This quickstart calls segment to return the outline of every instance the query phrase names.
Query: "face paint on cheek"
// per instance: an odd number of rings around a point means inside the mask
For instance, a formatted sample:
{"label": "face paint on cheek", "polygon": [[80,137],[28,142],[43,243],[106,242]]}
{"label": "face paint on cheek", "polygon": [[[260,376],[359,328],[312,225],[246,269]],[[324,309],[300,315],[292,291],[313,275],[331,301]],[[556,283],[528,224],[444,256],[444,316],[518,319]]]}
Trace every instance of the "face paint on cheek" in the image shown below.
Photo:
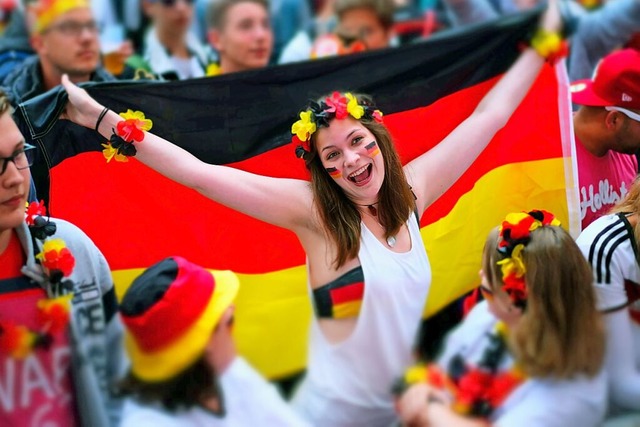
{"label": "face paint on cheek", "polygon": [[342,172],[336,168],[334,167],[330,167],[332,168],[325,168],[325,169],[333,179],[340,179],[342,176]]}
{"label": "face paint on cheek", "polygon": [[365,146],[365,150],[366,149],[369,156],[374,157],[381,153],[380,152],[379,148],[376,142],[374,141]]}

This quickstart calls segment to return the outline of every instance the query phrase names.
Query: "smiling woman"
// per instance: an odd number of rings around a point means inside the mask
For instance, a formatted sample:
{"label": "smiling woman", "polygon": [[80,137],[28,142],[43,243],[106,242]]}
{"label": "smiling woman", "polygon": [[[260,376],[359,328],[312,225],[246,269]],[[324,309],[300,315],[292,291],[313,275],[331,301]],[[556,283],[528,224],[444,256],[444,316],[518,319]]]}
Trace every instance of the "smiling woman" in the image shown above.
{"label": "smiling woman", "polygon": [[[348,426],[388,426],[396,419],[389,390],[394,378],[412,359],[412,349],[429,289],[431,272],[417,221],[428,207],[459,178],[508,120],[535,80],[546,59],[532,49],[525,49],[510,69],[486,95],[471,115],[433,149],[421,155],[403,167],[380,112],[368,97],[346,93],[335,93],[321,99],[303,110],[292,127],[297,156],[304,160],[311,173],[311,182],[262,176],[224,166],[207,164],[167,141],[148,132],[136,147],[139,160],[164,175],[228,207],[295,233],[307,256],[308,281],[317,311],[312,324],[307,375],[294,399],[295,406],[313,425]],[[69,95],[66,117],[109,138],[122,118],[113,112],[102,114],[105,108],[65,78],[63,84]],[[552,5],[543,22],[546,31],[557,31],[559,24],[557,10]]]}

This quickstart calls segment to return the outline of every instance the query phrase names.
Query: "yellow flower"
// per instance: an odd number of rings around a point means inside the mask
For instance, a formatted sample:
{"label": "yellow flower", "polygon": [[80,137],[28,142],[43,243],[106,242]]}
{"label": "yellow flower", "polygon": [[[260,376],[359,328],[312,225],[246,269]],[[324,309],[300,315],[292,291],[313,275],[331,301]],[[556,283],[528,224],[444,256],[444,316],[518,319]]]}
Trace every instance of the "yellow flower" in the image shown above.
{"label": "yellow flower", "polygon": [[525,266],[522,257],[522,252],[524,248],[524,244],[518,244],[513,249],[511,257],[501,260],[497,264],[501,266],[502,274],[504,278],[513,273],[515,277],[519,278],[523,276],[525,272]]}
{"label": "yellow flower", "polygon": [[540,29],[535,33],[535,34],[531,40],[531,47],[543,57],[546,58],[551,55],[559,51],[562,43],[562,39],[559,33],[555,32],[550,32]]}
{"label": "yellow flower", "polygon": [[144,131],[149,131],[152,127],[153,123],[150,119],[146,119],[144,113],[140,111],[133,111],[129,109],[124,113],[118,113],[122,118],[126,120],[133,120],[137,128]]}
{"label": "yellow flower", "polygon": [[206,71],[206,76],[210,77],[211,76],[216,76],[221,74],[221,70],[219,65],[216,63],[212,63],[207,66]]}
{"label": "yellow flower", "polygon": [[57,238],[55,239],[50,239],[45,241],[43,245],[43,252],[47,252],[52,251],[60,252],[62,249],[66,248],[66,245],[63,239]]}
{"label": "yellow flower", "polygon": [[422,365],[414,365],[406,370],[404,379],[407,384],[413,384],[425,382],[427,378],[427,370],[426,366]]}
{"label": "yellow flower", "polygon": [[316,130],[316,124],[311,119],[312,111],[305,111],[300,113],[300,120],[296,121],[292,126],[291,130],[292,134],[295,134],[302,141],[306,141]]}
{"label": "yellow flower", "polygon": [[127,162],[128,160],[127,156],[120,154],[118,154],[116,149],[112,147],[113,146],[109,143],[105,144],[101,144],[104,148],[104,150],[102,150],[103,155],[106,159],[108,164],[112,159],[114,159],[119,162]]}
{"label": "yellow flower", "polygon": [[37,302],[37,307],[42,310],[46,311],[57,305],[61,306],[68,311],[70,307],[71,301],[73,297],[72,293],[64,295],[54,298],[42,299]]}
{"label": "yellow flower", "polygon": [[356,119],[360,119],[364,113],[364,107],[358,104],[357,99],[350,93],[345,93],[345,96],[348,100],[347,106],[347,110],[350,115]]}

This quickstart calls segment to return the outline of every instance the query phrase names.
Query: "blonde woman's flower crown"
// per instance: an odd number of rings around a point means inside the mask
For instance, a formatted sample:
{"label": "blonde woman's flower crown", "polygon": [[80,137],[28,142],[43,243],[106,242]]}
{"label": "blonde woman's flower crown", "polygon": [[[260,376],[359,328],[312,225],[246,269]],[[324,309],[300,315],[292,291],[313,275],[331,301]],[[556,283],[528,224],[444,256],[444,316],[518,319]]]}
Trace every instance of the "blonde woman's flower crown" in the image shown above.
{"label": "blonde woman's flower crown", "polygon": [[300,118],[291,126],[292,142],[296,148],[296,156],[302,158],[310,152],[310,148],[309,143],[311,135],[320,128],[329,126],[329,122],[334,119],[344,119],[350,116],[358,120],[363,119],[374,120],[382,124],[382,119],[383,113],[368,102],[362,101],[359,103],[357,98],[352,94],[348,92],[343,94],[336,91],[319,102],[311,101],[307,109],[299,113]]}
{"label": "blonde woman's flower crown", "polygon": [[523,252],[531,237],[531,232],[542,226],[559,226],[560,222],[552,213],[542,210],[536,210],[527,212],[509,213],[500,226],[497,251],[507,256],[497,263],[501,268],[503,283],[502,289],[508,294],[515,305],[524,308],[527,300],[527,289],[524,277],[526,268],[523,257]]}

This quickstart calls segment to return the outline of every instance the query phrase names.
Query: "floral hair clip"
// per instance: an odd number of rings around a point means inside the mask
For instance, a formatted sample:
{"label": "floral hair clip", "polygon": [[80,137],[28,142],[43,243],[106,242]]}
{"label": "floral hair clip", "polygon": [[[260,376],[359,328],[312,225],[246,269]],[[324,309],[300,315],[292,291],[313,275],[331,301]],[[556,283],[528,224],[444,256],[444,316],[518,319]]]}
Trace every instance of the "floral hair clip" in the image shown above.
{"label": "floral hair clip", "polygon": [[499,232],[498,251],[507,257],[498,262],[501,267],[503,285],[502,289],[508,294],[515,305],[522,308],[526,307],[527,289],[524,277],[526,270],[523,258],[523,252],[531,237],[531,232],[540,227],[551,225],[559,227],[560,223],[553,214],[543,210],[536,210],[528,212],[512,213],[507,215],[500,228]]}
{"label": "floral hair clip", "polygon": [[363,118],[369,120],[374,120],[381,124],[383,113],[372,105],[366,102],[359,103],[356,97],[352,94],[348,92],[343,94],[337,91],[319,102],[311,101],[308,108],[299,114],[300,119],[292,125],[291,132],[293,134],[292,141],[296,148],[296,156],[302,158],[310,152],[309,140],[311,136],[317,129],[329,126],[329,122],[333,119],[344,119],[350,116],[358,120]]}
{"label": "floral hair clip", "polygon": [[[104,147],[103,154],[109,163],[112,159],[121,162],[128,162],[127,157],[135,156],[137,151],[134,145],[135,142],[141,142],[144,138],[144,132],[148,131],[152,128],[153,124],[152,120],[145,118],[144,112],[128,110],[127,112],[118,114],[125,120],[119,122],[115,129],[107,144],[101,144]],[[98,120],[96,127],[97,130],[100,120],[105,115],[101,113],[101,117]],[[109,111],[105,109],[102,113]]]}

